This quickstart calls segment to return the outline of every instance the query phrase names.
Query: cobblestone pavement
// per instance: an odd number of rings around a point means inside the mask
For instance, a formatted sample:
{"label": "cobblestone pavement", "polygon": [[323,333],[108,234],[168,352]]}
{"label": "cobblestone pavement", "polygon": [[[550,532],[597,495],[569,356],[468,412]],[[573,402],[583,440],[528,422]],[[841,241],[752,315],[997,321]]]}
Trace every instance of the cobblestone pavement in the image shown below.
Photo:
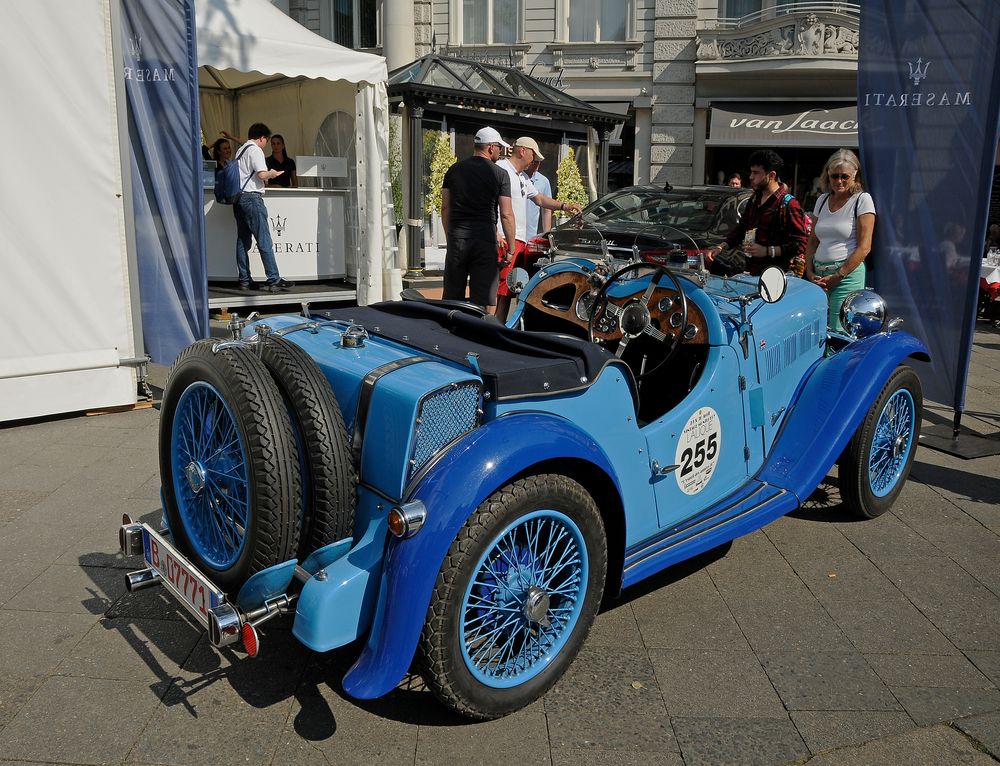
{"label": "cobblestone pavement", "polygon": [[[803,510],[627,592],[601,613],[581,655],[564,678],[542,701],[500,721],[472,725],[445,713],[414,678],[385,699],[362,703],[345,697],[338,684],[357,647],[317,656],[291,639],[288,622],[265,625],[259,659],[215,650],[161,590],[126,594],[122,575],[139,564],[117,553],[116,527],[123,510],[151,521],[158,520],[157,411],[149,410],[90,417],[70,417],[0,428],[0,762],[95,764],[412,764],[421,763],[618,764],[909,764],[994,763],[1000,748],[1000,457],[965,461],[920,447],[910,481],[892,512],[872,522],[854,522],[843,513],[833,480],[818,492]],[[1000,431],[1000,333],[986,329],[976,335],[964,423],[983,433]],[[950,420],[947,409],[928,408],[928,423]]]}

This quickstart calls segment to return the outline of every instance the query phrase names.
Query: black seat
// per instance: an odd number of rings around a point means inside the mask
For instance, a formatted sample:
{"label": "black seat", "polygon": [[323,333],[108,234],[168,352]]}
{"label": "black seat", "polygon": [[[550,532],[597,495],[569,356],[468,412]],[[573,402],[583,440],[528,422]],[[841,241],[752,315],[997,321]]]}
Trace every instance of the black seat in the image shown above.
{"label": "black seat", "polygon": [[[339,309],[323,312],[328,318],[349,320],[362,324],[370,333],[395,340],[413,347],[419,351],[468,366],[475,364],[493,401],[525,397],[554,395],[588,387],[608,364],[614,364],[625,371],[627,366],[603,348],[575,337],[511,329],[498,322],[490,322],[438,301],[389,301],[365,307]],[[475,362],[470,361],[469,354],[475,354]]]}
{"label": "black seat", "polygon": [[401,299],[405,301],[426,303],[462,311],[470,315],[482,318],[489,316],[482,307],[469,302],[447,299],[433,299],[423,295],[418,289],[410,287],[403,290],[400,294]]}

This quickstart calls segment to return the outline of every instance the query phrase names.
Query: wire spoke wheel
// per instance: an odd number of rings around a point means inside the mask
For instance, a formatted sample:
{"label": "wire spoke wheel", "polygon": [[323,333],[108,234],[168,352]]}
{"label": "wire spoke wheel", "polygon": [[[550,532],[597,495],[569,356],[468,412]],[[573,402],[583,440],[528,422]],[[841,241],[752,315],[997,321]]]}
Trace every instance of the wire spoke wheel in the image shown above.
{"label": "wire spoke wheel", "polygon": [[301,531],[300,462],[292,425],[280,393],[263,363],[247,348],[218,348],[214,341],[198,341],[181,352],[173,366],[163,396],[160,427],[160,469],[166,522],[177,546],[225,591],[234,592],[254,573],[295,557]]}
{"label": "wire spoke wheel", "polygon": [[544,474],[524,478],[505,486],[483,501],[458,533],[442,565],[428,609],[418,655],[423,676],[439,699],[457,712],[475,719],[489,719],[505,715],[538,699],[561,677],[579,651],[600,605],[607,565],[607,545],[603,520],[592,497],[579,483],[563,475]]}
{"label": "wire spoke wheel", "polygon": [[885,384],[849,443],[840,461],[840,487],[845,507],[854,514],[863,518],[874,518],[884,513],[891,507],[906,481],[916,452],[922,413],[922,392],[918,375],[906,365],[897,367]]}
{"label": "wire spoke wheel", "polygon": [[243,548],[249,512],[248,478],[246,452],[231,411],[217,390],[208,383],[198,382],[184,390],[178,405],[173,425],[172,440],[176,447],[172,454],[174,489],[180,515],[196,553],[206,562],[218,569],[228,568],[237,560]]}
{"label": "wire spoke wheel", "polygon": [[565,643],[580,614],[585,595],[589,566],[585,542],[579,529],[571,519],[558,511],[545,510],[528,514],[503,530],[477,564],[462,604],[462,637],[463,656],[473,676],[486,685],[501,688],[517,685],[539,673]]}
{"label": "wire spoke wheel", "polygon": [[913,443],[915,406],[911,394],[905,389],[896,392],[890,397],[882,411],[876,427],[869,458],[869,479],[873,494],[878,497],[883,497],[891,491],[898,481],[906,464]]}

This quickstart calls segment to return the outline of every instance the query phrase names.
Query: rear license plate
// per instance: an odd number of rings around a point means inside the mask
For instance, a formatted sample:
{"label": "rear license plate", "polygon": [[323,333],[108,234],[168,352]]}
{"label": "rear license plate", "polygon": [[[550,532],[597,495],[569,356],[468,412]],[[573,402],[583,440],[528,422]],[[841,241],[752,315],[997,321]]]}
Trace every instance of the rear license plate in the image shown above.
{"label": "rear license plate", "polygon": [[218,606],[224,601],[224,595],[214,585],[164,539],[144,526],[143,537],[144,559],[147,565],[160,575],[162,582],[206,629],[208,628],[208,610]]}

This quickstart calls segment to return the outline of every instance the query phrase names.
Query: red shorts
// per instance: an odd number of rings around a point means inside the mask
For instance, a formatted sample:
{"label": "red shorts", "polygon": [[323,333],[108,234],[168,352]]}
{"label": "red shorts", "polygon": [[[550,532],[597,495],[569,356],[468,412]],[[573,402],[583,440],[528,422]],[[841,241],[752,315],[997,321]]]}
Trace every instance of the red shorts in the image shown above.
{"label": "red shorts", "polygon": [[[525,252],[527,248],[526,242],[519,240],[515,240],[515,246],[513,255],[510,262],[505,266],[501,266],[499,274],[498,296],[512,296],[506,282],[507,276],[512,269],[518,267],[523,267],[525,262]],[[498,260],[501,264],[505,253],[498,248]]]}

